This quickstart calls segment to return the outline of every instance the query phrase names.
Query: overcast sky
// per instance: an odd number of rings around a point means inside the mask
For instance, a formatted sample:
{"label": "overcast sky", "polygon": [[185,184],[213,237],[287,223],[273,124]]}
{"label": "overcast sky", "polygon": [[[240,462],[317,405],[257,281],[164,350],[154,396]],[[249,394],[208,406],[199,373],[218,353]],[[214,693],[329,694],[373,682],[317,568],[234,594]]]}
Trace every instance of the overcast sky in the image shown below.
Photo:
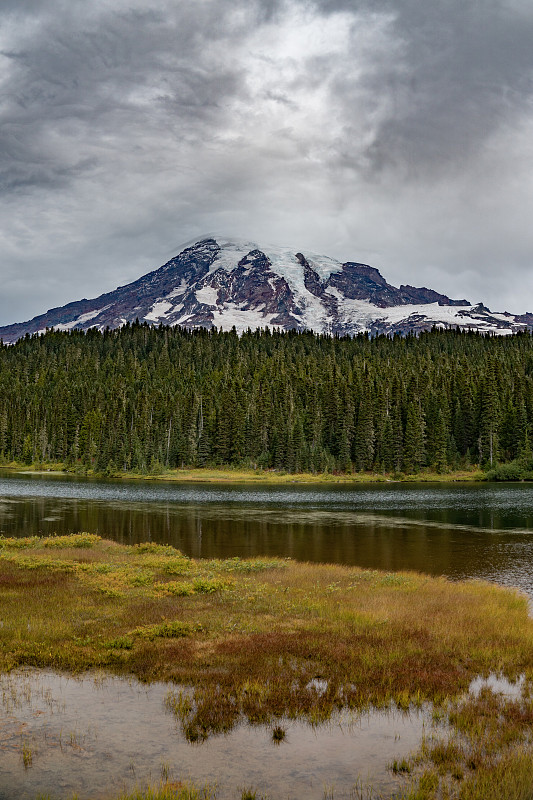
{"label": "overcast sky", "polygon": [[53,306],[108,291],[157,267],[177,253],[181,244],[208,233],[220,233],[370,263],[391,282],[425,285],[455,297],[484,302],[494,310],[533,311],[533,3],[529,0],[41,0],[0,0],[0,325],[27,319]]}

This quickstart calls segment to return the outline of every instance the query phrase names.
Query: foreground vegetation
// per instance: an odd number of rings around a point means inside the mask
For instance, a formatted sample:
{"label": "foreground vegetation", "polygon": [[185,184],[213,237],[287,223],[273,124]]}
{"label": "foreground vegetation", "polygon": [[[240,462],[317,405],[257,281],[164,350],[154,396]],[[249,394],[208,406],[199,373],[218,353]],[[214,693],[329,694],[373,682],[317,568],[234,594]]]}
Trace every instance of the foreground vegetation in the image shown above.
{"label": "foreground vegetation", "polygon": [[9,347],[0,344],[0,462],[61,463],[75,469],[114,473],[134,471],[155,474],[171,467],[228,467],[312,473],[359,472],[415,474],[424,468],[437,473],[480,466],[484,469],[519,459],[531,462],[531,421],[533,417],[533,338],[529,332],[501,338],[454,331],[435,331],[418,336],[332,338],[311,333],[257,331],[244,333],[158,328],[137,324],[106,332],[56,331],[24,339]]}
{"label": "foreground vegetation", "polygon": [[[149,543],[128,547],[88,534],[0,540],[0,592],[3,624],[0,628],[0,671],[28,665],[78,672],[96,667],[137,676],[143,680],[166,679],[180,685],[166,699],[190,742],[230,729],[241,719],[274,725],[282,741],[282,717],[301,717],[318,724],[340,708],[386,707],[392,702],[406,711],[427,701],[433,704],[435,720],[448,724],[440,739],[427,738],[418,754],[390,768],[413,781],[405,798],[529,798],[532,790],[533,674],[533,625],[524,595],[481,582],[455,583],[414,573],[389,573],[330,565],[301,564],[279,559],[192,560],[171,547]],[[477,695],[466,693],[473,677],[499,673],[511,679],[524,675],[522,690],[513,700],[485,688]],[[161,798],[202,797],[183,787],[165,787]]]}

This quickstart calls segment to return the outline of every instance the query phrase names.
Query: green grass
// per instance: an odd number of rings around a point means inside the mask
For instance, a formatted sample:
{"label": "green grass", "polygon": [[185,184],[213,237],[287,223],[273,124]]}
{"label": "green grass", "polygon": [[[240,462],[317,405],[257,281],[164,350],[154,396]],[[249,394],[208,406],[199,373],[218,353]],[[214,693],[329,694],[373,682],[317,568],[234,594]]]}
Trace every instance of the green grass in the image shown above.
{"label": "green grass", "polygon": [[[112,800],[216,800],[216,794],[215,790],[208,786],[201,788],[196,787],[190,784],[178,782],[166,782],[157,787],[151,787],[144,789],[137,789],[133,791],[113,796]],[[56,798],[48,794],[44,795],[40,794],[35,800],[56,800]],[[75,794],[70,800],[78,800]]]}
{"label": "green grass", "polygon": [[531,800],[533,796],[533,755],[530,749],[521,749],[516,752],[507,755],[499,762],[469,777],[461,788],[459,794],[460,800]]}
{"label": "green grass", "polygon": [[[160,480],[182,482],[221,483],[291,484],[295,483],[310,484],[346,483],[350,484],[365,483],[402,482],[448,482],[452,481],[467,482],[484,480],[487,474],[476,468],[456,470],[439,473],[426,469],[413,474],[360,472],[348,473],[291,473],[283,471],[229,467],[163,469],[159,474],[146,474],[135,472],[115,471],[112,477],[131,480]],[[69,471],[63,463],[25,465],[19,462],[11,462],[1,466],[3,470],[40,473]],[[90,469],[83,474],[92,475],[98,474]]]}
{"label": "green grass", "polygon": [[190,785],[170,783],[157,788],[150,788],[146,790],[139,790],[118,796],[115,800],[215,800],[216,796],[215,791],[208,787],[200,789]]}
{"label": "green grass", "polygon": [[[191,688],[171,690],[166,700],[190,742],[231,729],[242,718],[269,725],[280,742],[282,717],[303,718],[315,724],[328,719],[337,708],[389,707],[391,701],[404,711],[430,701],[436,716],[450,725],[454,736],[424,743],[419,752],[390,768],[411,782],[404,796],[412,799],[483,798],[483,776],[518,787],[527,786],[525,764],[530,757],[533,732],[533,622],[525,595],[483,582],[453,582],[416,573],[386,573],[334,565],[304,564],[282,559],[194,560],[171,547],[148,543],[130,548],[83,533],[70,536],[18,539],[0,538],[0,671],[28,665],[78,672],[96,667],[150,681],[160,679]],[[464,694],[473,678],[493,672],[512,678],[525,674],[523,695],[512,701],[485,689],[476,697]],[[321,679],[326,691],[315,690],[316,679]]]}

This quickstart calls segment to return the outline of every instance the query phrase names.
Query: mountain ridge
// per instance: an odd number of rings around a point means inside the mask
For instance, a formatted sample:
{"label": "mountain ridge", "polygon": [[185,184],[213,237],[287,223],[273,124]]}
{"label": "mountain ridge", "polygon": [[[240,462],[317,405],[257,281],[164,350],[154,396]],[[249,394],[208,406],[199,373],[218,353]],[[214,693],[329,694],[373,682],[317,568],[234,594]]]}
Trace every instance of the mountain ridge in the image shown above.
{"label": "mountain ridge", "polygon": [[133,321],[172,325],[243,330],[264,327],[315,331],[335,335],[353,335],[366,331],[372,335],[417,332],[436,327],[470,329],[499,334],[506,334],[533,328],[533,314],[514,315],[507,312],[495,313],[482,304],[472,305],[466,300],[456,300],[429,288],[401,284],[399,288],[389,284],[376,268],[356,261],[340,262],[326,256],[242,240],[208,236],[186,247],[162,266],[125,285],[91,299],[86,298],[53,308],[27,321],[0,327],[0,339],[10,344],[27,334],[44,333],[49,327],[61,330],[117,327]]}

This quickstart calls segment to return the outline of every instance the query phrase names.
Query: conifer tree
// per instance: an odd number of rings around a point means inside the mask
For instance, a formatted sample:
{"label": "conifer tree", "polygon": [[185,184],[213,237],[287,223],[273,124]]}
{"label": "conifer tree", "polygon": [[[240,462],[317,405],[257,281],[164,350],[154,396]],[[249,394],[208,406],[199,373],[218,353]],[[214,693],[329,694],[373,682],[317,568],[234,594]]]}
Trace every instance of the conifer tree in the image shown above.
{"label": "conifer tree", "polygon": [[413,397],[408,405],[406,425],[404,438],[403,457],[403,462],[404,470],[408,472],[417,472],[424,462],[425,458],[425,424],[424,417],[418,397]]}

